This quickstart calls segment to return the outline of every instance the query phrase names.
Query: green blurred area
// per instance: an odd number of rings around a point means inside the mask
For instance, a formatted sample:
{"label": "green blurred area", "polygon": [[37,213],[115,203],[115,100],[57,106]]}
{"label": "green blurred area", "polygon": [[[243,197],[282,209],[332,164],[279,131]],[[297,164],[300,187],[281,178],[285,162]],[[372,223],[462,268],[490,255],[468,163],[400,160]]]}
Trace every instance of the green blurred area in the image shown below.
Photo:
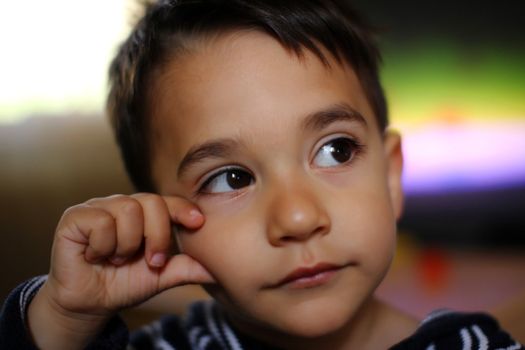
{"label": "green blurred area", "polygon": [[384,64],[382,75],[383,83],[389,103],[392,121],[396,123],[419,123],[437,119],[446,120],[465,119],[488,120],[525,118],[525,50],[499,50],[493,47],[471,49],[465,49],[449,43],[442,42],[424,46],[405,48],[387,47],[384,52]]}

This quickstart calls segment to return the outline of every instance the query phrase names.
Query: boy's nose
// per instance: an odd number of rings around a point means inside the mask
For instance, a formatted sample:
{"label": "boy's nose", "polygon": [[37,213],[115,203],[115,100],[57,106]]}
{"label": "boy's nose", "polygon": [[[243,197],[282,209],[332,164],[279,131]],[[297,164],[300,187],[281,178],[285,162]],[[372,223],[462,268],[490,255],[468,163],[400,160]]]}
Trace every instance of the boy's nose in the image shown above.
{"label": "boy's nose", "polygon": [[299,184],[288,184],[288,186],[283,186],[276,190],[271,201],[269,201],[268,211],[267,232],[270,243],[275,246],[280,246],[290,242],[298,242],[307,240],[314,235],[322,235],[330,232],[330,218],[323,205],[322,200],[306,187]]}

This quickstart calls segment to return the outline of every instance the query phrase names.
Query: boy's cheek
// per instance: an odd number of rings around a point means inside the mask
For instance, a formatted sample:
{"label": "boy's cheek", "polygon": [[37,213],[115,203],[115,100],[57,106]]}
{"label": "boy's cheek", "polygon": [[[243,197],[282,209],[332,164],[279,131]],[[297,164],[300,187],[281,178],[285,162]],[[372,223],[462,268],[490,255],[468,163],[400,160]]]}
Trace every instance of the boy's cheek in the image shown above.
{"label": "boy's cheek", "polygon": [[262,251],[264,242],[261,237],[261,230],[254,226],[255,219],[248,221],[240,220],[238,216],[225,214],[223,215],[210,215],[206,216],[206,221],[203,227],[195,232],[187,233],[179,233],[179,240],[182,252],[191,256],[198,261],[220,281],[227,279],[233,275],[237,278],[250,278],[252,269],[255,274],[258,266],[252,262],[259,258],[258,254]]}

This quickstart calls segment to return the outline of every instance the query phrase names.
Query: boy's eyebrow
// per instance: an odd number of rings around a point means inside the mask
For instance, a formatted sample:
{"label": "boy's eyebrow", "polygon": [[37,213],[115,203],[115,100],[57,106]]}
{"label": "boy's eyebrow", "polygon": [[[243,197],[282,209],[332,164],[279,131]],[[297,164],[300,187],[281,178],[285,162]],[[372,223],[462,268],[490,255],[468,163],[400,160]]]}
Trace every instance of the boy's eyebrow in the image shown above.
{"label": "boy's eyebrow", "polygon": [[194,164],[199,162],[207,158],[220,158],[227,157],[231,154],[233,149],[240,143],[235,140],[226,138],[224,139],[219,139],[203,143],[192,147],[186,154],[180,163],[178,168],[177,173],[179,177],[190,167]]}
{"label": "boy's eyebrow", "polygon": [[325,109],[308,114],[302,123],[302,128],[306,130],[320,130],[337,121],[355,121],[361,124],[365,127],[367,127],[366,119],[357,110],[345,103],[340,103],[331,106]]}

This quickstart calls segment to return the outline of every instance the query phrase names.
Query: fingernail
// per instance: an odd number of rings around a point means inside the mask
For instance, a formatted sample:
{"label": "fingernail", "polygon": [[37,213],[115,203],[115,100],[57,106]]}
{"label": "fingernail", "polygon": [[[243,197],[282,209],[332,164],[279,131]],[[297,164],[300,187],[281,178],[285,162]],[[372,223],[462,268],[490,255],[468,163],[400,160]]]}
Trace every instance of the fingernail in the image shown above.
{"label": "fingernail", "polygon": [[201,212],[195,209],[191,209],[193,210],[190,210],[189,215],[193,218],[198,218],[203,216]]}
{"label": "fingernail", "polygon": [[126,258],[124,257],[120,257],[116,256],[118,257],[113,257],[110,259],[111,263],[118,266],[123,264],[125,262]]}
{"label": "fingernail", "polygon": [[165,254],[161,253],[157,253],[153,255],[150,261],[151,266],[160,267],[164,266],[165,263],[167,258]]}

